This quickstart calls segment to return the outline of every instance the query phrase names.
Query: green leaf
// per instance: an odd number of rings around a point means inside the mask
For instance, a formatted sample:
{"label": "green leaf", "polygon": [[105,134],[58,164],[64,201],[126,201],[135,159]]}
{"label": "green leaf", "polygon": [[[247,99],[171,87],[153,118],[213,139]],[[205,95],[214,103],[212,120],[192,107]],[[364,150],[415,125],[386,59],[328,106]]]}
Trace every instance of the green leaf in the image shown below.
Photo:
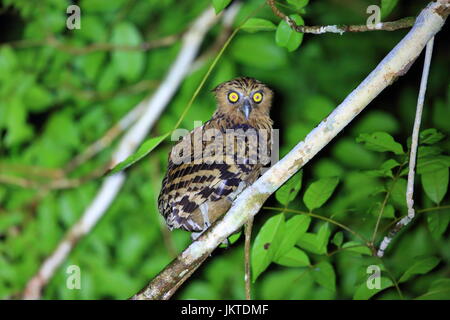
{"label": "green leaf", "polygon": [[314,175],[320,178],[337,177],[341,177],[344,173],[344,169],[335,161],[334,161],[330,158],[325,158],[318,160],[313,167]]}
{"label": "green leaf", "polygon": [[[389,219],[395,218],[395,210],[394,206],[388,204],[384,206],[383,213],[381,217],[382,218],[391,218]],[[382,204],[381,202],[377,202],[371,209],[370,212],[373,216],[378,217],[380,213]]]}
{"label": "green leaf", "polygon": [[[275,37],[276,43],[278,46],[287,48],[288,51],[291,52],[297,49],[300,45],[302,41],[303,37],[303,33],[296,32],[290,27],[286,21],[282,20],[279,24],[276,31]],[[297,25],[304,25],[304,22],[301,16],[296,14],[288,16],[295,21]]]}
{"label": "green leaf", "polygon": [[374,151],[381,152],[385,152],[389,151],[399,155],[405,154],[404,153],[402,145],[396,142],[391,135],[385,132],[374,132],[376,133],[368,134],[364,133],[359,135],[356,139],[357,142],[364,143],[367,149]]}
{"label": "green leaf", "polygon": [[306,215],[297,215],[288,220],[285,225],[285,232],[283,236],[278,250],[275,255],[276,258],[284,255],[293,248],[298,240],[307,230],[311,221],[310,217]]}
{"label": "green leaf", "polygon": [[306,6],[309,2],[309,0],[287,0],[287,2],[295,7],[297,11],[298,10],[301,9]]}
{"label": "green leaf", "polygon": [[357,169],[372,169],[379,164],[377,159],[377,155],[363,147],[363,146],[357,143],[353,139],[342,137],[343,138],[338,140],[332,147],[333,158],[334,157],[341,163],[352,168]]}
{"label": "green leaf", "polygon": [[422,185],[426,194],[434,203],[439,204],[442,200],[447,192],[449,180],[449,168],[441,168],[434,171],[429,171],[421,175]]}
{"label": "green leaf", "polygon": [[[139,50],[115,50],[112,54],[112,62],[117,72],[130,82],[138,79],[143,70],[145,62],[145,53]],[[142,40],[141,36],[137,28],[132,24],[128,22],[121,22],[115,26],[112,32],[112,42],[117,45],[130,46],[136,46],[141,44]]]}
{"label": "green leaf", "polygon": [[416,298],[416,299],[421,300],[449,300],[450,298],[450,279],[440,279],[436,280],[432,283],[428,292]]}
{"label": "green leaf", "polygon": [[384,162],[381,166],[382,169],[389,169],[389,170],[394,168],[400,166],[400,163],[397,161],[393,159],[388,159],[388,160]]}
{"label": "green leaf", "polygon": [[286,206],[295,198],[301,188],[302,182],[302,172],[304,171],[299,171],[287,181],[277,190],[275,194],[275,198],[282,204]]}
{"label": "green leaf", "polygon": [[336,277],[333,266],[329,263],[325,261],[322,261],[314,267],[312,273],[315,281],[320,285],[334,292],[336,289],[335,285],[336,279]]}
{"label": "green leaf", "polygon": [[259,232],[255,239],[252,250],[251,256],[252,276],[253,282],[257,279],[260,274],[266,269],[273,260],[276,252],[278,251],[285,228],[284,214],[280,213],[268,219]]}
{"label": "green leaf", "polygon": [[230,0],[212,0],[212,3],[215,10],[216,14],[218,14],[232,1]]}
{"label": "green leaf", "polygon": [[21,100],[17,97],[12,97],[8,103],[8,107],[6,121],[6,125],[7,129],[5,139],[5,144],[8,146],[16,146],[21,144],[27,141],[32,138],[33,134],[32,128],[27,122],[27,113],[23,104]]}
{"label": "green leaf", "polygon": [[297,241],[297,245],[313,253],[321,255],[327,253],[327,246],[329,238],[331,233],[329,229],[328,223],[324,223],[320,228],[317,234],[313,233],[304,233],[299,237]]}
{"label": "green leaf", "polygon": [[303,267],[308,266],[310,265],[310,261],[306,253],[300,249],[293,246],[290,250],[283,255],[274,259],[275,262],[280,265],[290,267]]}
{"label": "green leaf", "polygon": [[323,178],[316,181],[311,184],[306,191],[304,195],[303,200],[309,211],[319,208],[330,198],[339,182],[339,179],[336,177],[332,177],[330,178]]}
{"label": "green leaf", "polygon": [[2,45],[0,49],[0,74],[10,74],[18,64],[18,59],[16,55],[16,53],[10,46],[6,45]]}
{"label": "green leaf", "polygon": [[442,154],[443,150],[441,147],[437,146],[423,146],[423,145],[418,147],[418,153],[417,157],[419,158],[430,157],[438,156],[438,155]]}
{"label": "green leaf", "polygon": [[[401,178],[394,181],[390,181],[388,184],[388,188],[392,187],[391,192],[391,198],[394,204],[398,207],[406,207],[406,193],[407,183],[406,179]],[[392,183],[394,183],[393,187]]]}
{"label": "green leaf", "polygon": [[232,234],[232,235],[228,237],[228,242],[226,243],[222,243],[218,246],[221,248],[227,248],[232,245],[237,241],[238,241],[242,233],[243,232],[237,232],[239,233]]}
{"label": "green leaf", "polygon": [[422,174],[439,170],[443,168],[448,168],[450,165],[450,156],[442,155],[437,155],[435,156],[429,156],[421,158],[418,158],[417,163],[417,170],[416,170],[418,174]]}
{"label": "green leaf", "polygon": [[87,12],[112,12],[116,11],[122,6],[123,6],[126,1],[127,0],[121,0],[110,2],[112,1],[106,0],[82,0],[80,4],[80,7]]}
{"label": "green leaf", "polygon": [[[243,34],[236,37],[230,47],[230,53],[235,60],[247,66],[252,67],[260,68],[264,70],[276,70],[286,64],[286,55],[285,51],[276,45],[268,34],[260,33],[254,34]],[[258,54],[254,55],[256,51]]]}
{"label": "green leaf", "polygon": [[380,288],[374,288],[372,289],[368,288],[368,286],[366,282],[364,282],[358,286],[354,294],[353,299],[356,300],[367,300],[369,299],[376,294],[386,289],[387,288],[394,286],[393,285],[392,281],[388,278],[384,277],[380,277]]}
{"label": "green leaf", "polygon": [[448,130],[448,119],[450,119],[450,109],[448,106],[448,100],[442,97],[441,99],[436,99],[435,103],[434,103],[431,112],[432,110],[432,120],[434,125],[440,129],[447,132]]}
{"label": "green leaf", "polygon": [[341,246],[343,242],[343,232],[341,231],[338,232],[334,234],[336,235],[333,236],[332,243],[336,245],[337,247],[341,247]]}
{"label": "green leaf", "polygon": [[346,250],[344,251],[349,251],[357,253],[371,256],[372,254],[369,248],[365,245],[356,241],[351,241],[344,243],[342,247],[343,249],[345,248]]}
{"label": "green leaf", "polygon": [[400,163],[393,159],[388,159],[390,160],[385,161],[378,170],[369,170],[365,172],[370,176],[377,177],[388,177],[393,178],[393,176],[392,169],[397,167],[400,166]]}
{"label": "green leaf", "polygon": [[268,20],[260,18],[249,18],[244,24],[241,28],[245,31],[250,33],[254,33],[260,31],[271,31],[276,30],[277,27],[276,27],[274,23]]}
{"label": "green leaf", "polygon": [[370,133],[380,131],[386,132],[392,134],[396,134],[399,130],[399,121],[391,114],[384,111],[379,110],[375,110],[369,111],[361,118],[357,120],[350,130],[356,136],[362,133]]}
{"label": "green leaf", "polygon": [[307,272],[299,272],[298,268],[293,269],[276,270],[267,274],[258,286],[258,295],[260,294],[262,299],[288,299],[294,297],[298,299],[299,294],[299,290],[307,290],[310,288],[313,281]]}
{"label": "green leaf", "polygon": [[119,163],[113,168],[108,172],[108,176],[114,174],[127,168],[135,163],[144,157],[148,154],[162,142],[170,133],[166,133],[166,134],[146,140],[139,148],[135,153],[131,155],[123,161]]}
{"label": "green leaf", "polygon": [[423,144],[430,144],[428,145],[434,144],[442,140],[445,136],[435,128],[430,128],[420,132],[420,143]]}
{"label": "green leaf", "polygon": [[381,18],[383,19],[387,17],[392,11],[394,9],[398,2],[398,0],[381,0]]}
{"label": "green leaf", "polygon": [[436,212],[427,214],[427,219],[428,227],[434,239],[438,239],[443,235],[447,228],[449,224],[450,220],[450,210],[443,210]]}
{"label": "green leaf", "polygon": [[410,267],[409,267],[401,277],[399,281],[400,282],[404,282],[408,280],[415,275],[422,274],[426,274],[438,265],[440,261],[438,258],[434,257],[426,257],[417,261]]}
{"label": "green leaf", "polygon": [[46,110],[52,102],[53,98],[52,94],[42,86],[36,84],[29,88],[26,93],[24,97],[24,103],[28,110],[38,112]]}
{"label": "green leaf", "polygon": [[310,121],[315,125],[319,123],[331,113],[335,107],[335,103],[330,99],[325,96],[321,95],[307,95],[302,102],[303,107],[302,108],[302,117]]}
{"label": "green leaf", "polygon": [[107,41],[108,35],[107,25],[103,24],[101,19],[100,19],[95,15],[83,14],[82,21],[82,28],[77,31],[77,35],[89,41],[96,42],[103,42]]}
{"label": "green leaf", "polygon": [[[79,133],[79,129],[72,113],[67,109],[57,112],[52,114],[46,125],[45,131],[45,135],[50,137],[51,141],[61,147],[77,147],[80,143]],[[64,128],[64,135],[61,134],[61,129]]]}

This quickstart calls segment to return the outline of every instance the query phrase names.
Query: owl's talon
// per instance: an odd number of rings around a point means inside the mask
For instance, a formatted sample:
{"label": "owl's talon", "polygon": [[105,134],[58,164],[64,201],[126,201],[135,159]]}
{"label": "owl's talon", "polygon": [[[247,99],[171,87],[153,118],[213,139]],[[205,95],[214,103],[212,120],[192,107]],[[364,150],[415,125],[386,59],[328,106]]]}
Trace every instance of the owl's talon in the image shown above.
{"label": "owl's talon", "polygon": [[202,232],[192,232],[191,235],[191,240],[194,241],[198,239],[204,231],[200,231]]}
{"label": "owl's talon", "polygon": [[223,244],[227,249],[230,245],[230,242],[228,238],[224,239],[226,240],[223,240],[221,244]]}
{"label": "owl's talon", "polygon": [[208,204],[209,203],[205,202],[199,206],[202,216],[204,223],[204,228],[202,229],[206,230],[211,224],[209,219],[208,208]]}

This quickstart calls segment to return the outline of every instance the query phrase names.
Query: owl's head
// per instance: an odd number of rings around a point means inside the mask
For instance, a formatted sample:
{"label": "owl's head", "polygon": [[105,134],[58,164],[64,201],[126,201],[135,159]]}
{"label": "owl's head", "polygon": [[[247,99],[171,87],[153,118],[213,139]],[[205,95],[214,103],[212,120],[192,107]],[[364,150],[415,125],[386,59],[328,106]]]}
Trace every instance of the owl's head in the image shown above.
{"label": "owl's head", "polygon": [[236,117],[240,120],[245,121],[254,121],[261,117],[265,117],[269,116],[273,93],[271,89],[261,82],[253,78],[245,77],[241,77],[223,83],[217,86],[213,91],[215,94],[218,104],[218,111]]}

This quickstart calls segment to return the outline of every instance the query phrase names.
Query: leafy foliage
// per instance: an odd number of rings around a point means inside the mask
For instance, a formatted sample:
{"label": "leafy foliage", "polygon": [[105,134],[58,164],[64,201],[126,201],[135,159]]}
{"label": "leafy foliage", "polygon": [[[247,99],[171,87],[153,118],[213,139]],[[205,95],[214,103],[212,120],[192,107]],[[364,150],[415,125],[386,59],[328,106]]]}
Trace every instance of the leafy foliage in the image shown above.
{"label": "leafy foliage", "polygon": [[[78,0],[81,11],[81,30],[68,30],[66,8],[73,2],[48,0],[35,2],[4,0],[1,14],[11,32],[1,34],[0,53],[0,298],[19,298],[27,282],[87,208],[101,186],[102,180],[91,175],[109,164],[118,139],[103,147],[98,154],[72,168],[72,160],[105,134],[160,84],[180,49],[179,37],[205,8],[212,4],[218,14],[230,6],[231,0],[176,1]],[[419,58],[410,71],[386,90],[319,154],[271,197],[255,220],[251,256],[254,297],[265,299],[450,299],[448,242],[450,217],[448,191],[450,159],[448,61],[444,37],[436,37],[418,152],[414,196],[417,217],[395,238],[382,260],[374,258],[371,243],[378,244],[393,224],[407,213],[405,199],[410,141],[418,89],[418,76],[422,68]],[[222,55],[179,127],[192,130],[194,120],[207,121],[214,110],[214,99],[209,91],[219,83],[240,75],[255,77],[272,87],[276,93],[272,115],[280,134],[280,155],[284,155],[337,106],[405,34],[401,31],[303,37],[274,15],[263,0],[243,1],[233,27],[242,27]],[[205,74],[217,51],[212,50],[222,31],[222,26],[216,26],[208,33],[201,50],[204,63],[196,64],[146,140],[134,154],[116,167],[114,173],[127,168],[127,180],[113,204],[91,232],[78,244],[44,290],[44,299],[125,299],[138,291],[190,242],[189,235],[179,229],[168,234],[162,227],[157,207],[157,197],[172,142],[165,141],[166,133],[172,131]],[[219,248],[198,272],[177,292],[176,299],[240,299],[244,297],[243,235],[235,234],[228,249]],[[367,18],[365,1],[358,2],[361,12],[332,1],[282,0],[275,4],[298,24],[314,25],[364,23]],[[417,15],[423,3],[381,0],[382,20]],[[81,290],[71,290],[66,286],[67,268],[75,264],[81,268]],[[381,269],[380,287],[369,290],[367,268],[373,264]],[[53,181],[79,182],[64,189],[47,189]]]}

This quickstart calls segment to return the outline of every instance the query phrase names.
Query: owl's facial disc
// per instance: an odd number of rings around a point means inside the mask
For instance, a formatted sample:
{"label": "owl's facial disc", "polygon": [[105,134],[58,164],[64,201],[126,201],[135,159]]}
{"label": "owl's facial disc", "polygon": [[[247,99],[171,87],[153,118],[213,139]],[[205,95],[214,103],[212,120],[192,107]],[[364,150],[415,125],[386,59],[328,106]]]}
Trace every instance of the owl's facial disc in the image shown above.
{"label": "owl's facial disc", "polygon": [[241,110],[244,115],[246,120],[248,120],[251,112],[252,110],[252,106],[248,97],[245,97],[241,107]]}

